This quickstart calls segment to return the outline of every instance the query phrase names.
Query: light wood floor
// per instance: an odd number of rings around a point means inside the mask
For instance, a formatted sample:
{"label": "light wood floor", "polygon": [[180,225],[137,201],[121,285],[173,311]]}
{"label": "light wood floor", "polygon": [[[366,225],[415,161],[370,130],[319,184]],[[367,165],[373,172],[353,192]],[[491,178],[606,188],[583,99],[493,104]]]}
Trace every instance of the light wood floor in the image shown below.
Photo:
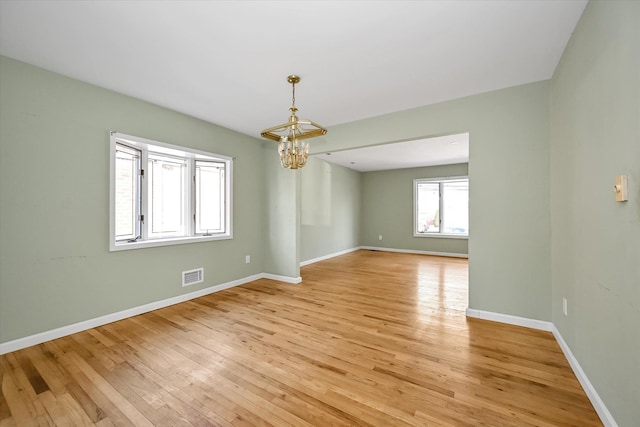
{"label": "light wood floor", "polygon": [[288,426],[402,426],[477,425],[496,426],[583,426],[602,425],[551,333],[466,318],[467,296],[467,261],[460,259],[368,251],[360,251],[303,267],[301,285],[284,284],[266,279],[0,356],[0,426],[26,425],[169,426]]}

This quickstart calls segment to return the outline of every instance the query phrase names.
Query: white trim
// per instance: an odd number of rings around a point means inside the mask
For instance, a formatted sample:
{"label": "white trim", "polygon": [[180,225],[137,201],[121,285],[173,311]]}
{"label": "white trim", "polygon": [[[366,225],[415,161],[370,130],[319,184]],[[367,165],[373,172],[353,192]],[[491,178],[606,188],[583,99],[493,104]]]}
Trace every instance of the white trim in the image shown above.
{"label": "white trim", "polygon": [[568,361],[575,375],[601,420],[606,427],[618,427],[617,423],[598,394],[569,347],[556,327],[552,322],[543,321],[498,313],[472,309],[468,308],[465,314],[470,317],[537,329],[552,332],[555,338]]}
{"label": "white trim", "polygon": [[300,277],[294,277],[278,275],[267,273],[263,273],[262,278],[270,279],[292,284],[298,284],[302,282],[302,278]]}
{"label": "white trim", "polygon": [[304,261],[300,263],[300,267],[304,266],[328,259],[346,254],[361,249],[360,247],[355,247],[350,249],[349,249],[323,256]]}
{"label": "white trim", "polygon": [[516,316],[467,308],[466,315],[470,317],[493,321],[503,323],[531,328],[551,332],[554,325],[550,322]]}
{"label": "white trim", "polygon": [[467,234],[455,234],[439,233],[431,232],[429,233],[414,233],[413,237],[420,238],[436,238],[457,239],[469,239],[469,235]]}
{"label": "white trim", "polygon": [[552,332],[570,365],[573,371],[601,420],[606,427],[616,427],[618,426],[615,420],[598,394],[595,388],[590,381],[569,347],[556,327],[552,325]]}
{"label": "white trim", "polygon": [[130,242],[122,243],[116,243],[110,246],[110,251],[115,252],[115,251],[130,250],[153,247],[167,246],[172,245],[196,243],[201,242],[233,239],[233,235],[221,233],[217,235],[207,236],[202,235],[194,236],[180,237],[148,240],[129,243]]}
{"label": "white trim", "polygon": [[62,327],[25,337],[3,343],[0,343],[0,355],[15,351],[75,333],[155,310],[166,307],[230,288],[248,283],[263,278],[271,278],[264,274],[257,274],[250,276],[185,294],[135,307]]}
{"label": "white trim", "polygon": [[462,258],[468,258],[468,254],[459,253],[437,252],[433,251],[413,250],[404,249],[388,248],[369,246],[361,246],[360,249],[369,250],[390,252],[394,252],[415,254],[419,254],[437,256],[451,257]]}

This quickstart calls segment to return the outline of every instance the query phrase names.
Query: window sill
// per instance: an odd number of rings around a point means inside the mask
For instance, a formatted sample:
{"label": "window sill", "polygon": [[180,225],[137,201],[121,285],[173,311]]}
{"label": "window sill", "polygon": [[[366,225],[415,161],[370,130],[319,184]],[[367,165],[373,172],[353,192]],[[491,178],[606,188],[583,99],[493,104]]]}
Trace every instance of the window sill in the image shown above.
{"label": "window sill", "polygon": [[414,234],[414,237],[438,238],[459,239],[466,239],[470,238],[468,234],[464,235],[458,234],[435,233],[422,233],[420,234]]}
{"label": "window sill", "polygon": [[228,240],[234,238],[229,234],[220,234],[222,235],[204,236],[182,237],[177,238],[161,239],[147,240],[147,241],[112,243],[110,245],[110,252],[128,250],[139,249],[151,247],[169,246],[174,245],[193,243],[222,240]]}

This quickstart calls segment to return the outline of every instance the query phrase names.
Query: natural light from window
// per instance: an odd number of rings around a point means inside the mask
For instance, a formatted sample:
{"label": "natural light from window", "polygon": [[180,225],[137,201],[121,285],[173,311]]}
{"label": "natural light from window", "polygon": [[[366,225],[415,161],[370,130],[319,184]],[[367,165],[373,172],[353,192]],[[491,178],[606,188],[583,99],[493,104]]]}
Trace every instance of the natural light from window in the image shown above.
{"label": "natural light from window", "polygon": [[469,213],[468,209],[469,191],[469,182],[468,177],[458,177],[454,178],[428,179],[414,179],[414,236],[419,237],[467,237],[469,232]]}

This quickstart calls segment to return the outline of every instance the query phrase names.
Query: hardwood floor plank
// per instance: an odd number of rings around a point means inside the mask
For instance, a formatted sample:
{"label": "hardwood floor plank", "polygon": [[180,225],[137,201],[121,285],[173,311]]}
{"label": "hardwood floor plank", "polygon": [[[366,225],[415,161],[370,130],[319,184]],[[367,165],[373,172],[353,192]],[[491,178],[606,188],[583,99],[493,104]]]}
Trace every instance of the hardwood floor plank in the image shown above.
{"label": "hardwood floor plank", "polygon": [[93,427],[94,424],[80,407],[78,403],[68,394],[64,394],[60,396],[56,397],[49,391],[39,394],[38,398],[43,404],[47,411],[58,426],[68,426]]}
{"label": "hardwood floor plank", "polygon": [[469,263],[463,259],[362,250],[302,267],[303,283],[295,285],[264,279],[0,356],[0,427],[17,425],[148,426],[514,426],[598,426],[602,425],[551,333],[465,317]]}
{"label": "hardwood floor plank", "polygon": [[25,422],[34,418],[35,418],[35,410],[31,410],[29,406],[29,402],[25,402],[21,397],[16,383],[11,373],[6,368],[3,369],[2,382],[2,391],[3,399],[7,404],[9,411],[9,415],[14,422]]}
{"label": "hardwood floor plank", "polygon": [[5,396],[10,412],[14,415],[14,419],[17,424],[30,424],[36,426],[49,426],[56,425],[39,400],[27,376],[21,367],[16,354],[10,354],[7,358],[9,364],[5,365],[7,368],[3,375],[2,392]]}
{"label": "hardwood floor plank", "polygon": [[79,406],[93,423],[97,423],[107,418],[107,416],[102,408],[97,405],[91,398],[79,385],[74,382],[69,382],[66,387],[71,397],[77,402]]}
{"label": "hardwood floor plank", "polygon": [[87,360],[81,358],[75,353],[67,353],[65,356],[70,363],[76,366],[89,380],[95,387],[99,390],[136,426],[151,426],[153,425],[142,413],[139,408],[136,407],[128,400],[110,383],[93,369]]}

